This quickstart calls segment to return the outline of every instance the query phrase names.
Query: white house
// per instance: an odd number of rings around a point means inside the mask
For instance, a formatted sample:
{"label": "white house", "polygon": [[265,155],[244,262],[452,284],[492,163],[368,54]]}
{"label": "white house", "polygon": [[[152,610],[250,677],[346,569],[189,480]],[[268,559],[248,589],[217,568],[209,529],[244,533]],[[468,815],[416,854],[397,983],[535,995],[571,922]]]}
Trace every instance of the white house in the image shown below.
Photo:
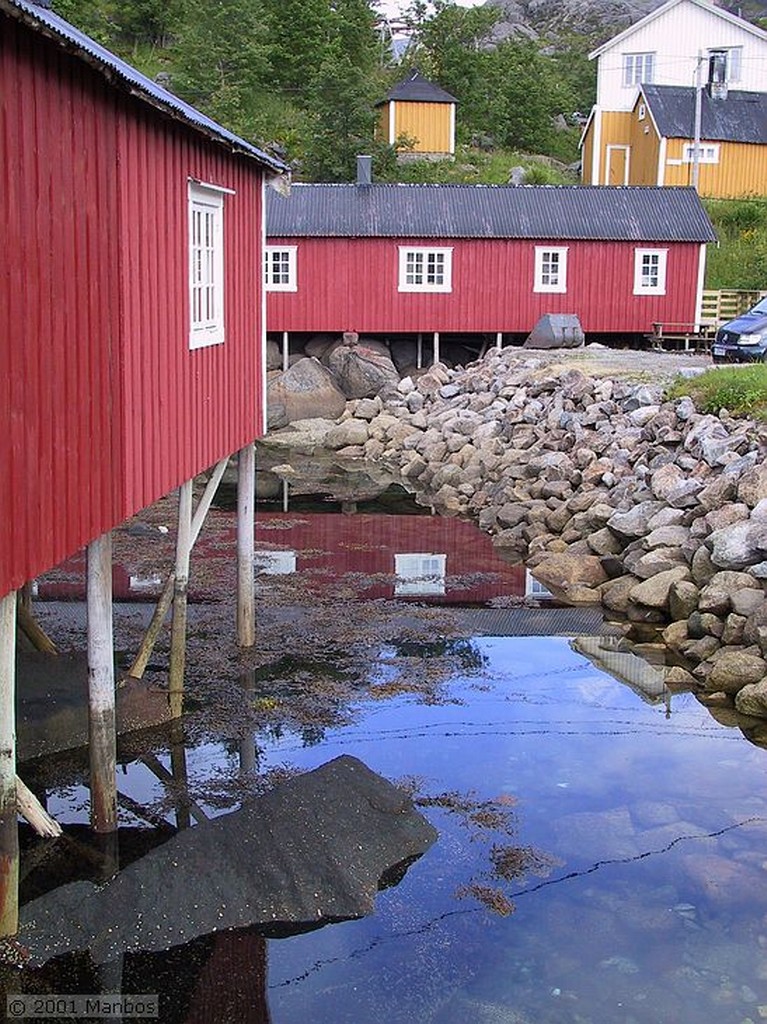
{"label": "white house", "polygon": [[767,92],[767,32],[748,22],[704,0],[669,0],[661,6],[593,51],[589,56],[597,61],[597,97],[582,137],[582,178],[584,183],[622,185],[630,182],[631,144],[631,113],[635,105],[639,85],[644,83],[690,87],[708,82],[713,76],[739,91]]}

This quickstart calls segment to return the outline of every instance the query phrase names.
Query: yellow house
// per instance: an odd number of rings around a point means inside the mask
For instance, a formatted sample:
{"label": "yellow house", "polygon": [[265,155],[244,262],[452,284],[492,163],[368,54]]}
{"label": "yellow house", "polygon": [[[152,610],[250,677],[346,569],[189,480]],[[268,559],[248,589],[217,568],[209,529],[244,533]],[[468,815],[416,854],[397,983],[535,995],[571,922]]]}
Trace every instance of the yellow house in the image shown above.
{"label": "yellow house", "polygon": [[[457,99],[441,88],[430,82],[416,70],[394,87],[385,99],[376,105],[379,110],[377,136],[397,148],[400,155],[415,154],[422,157],[443,158],[455,154],[455,116]],[[413,145],[404,146],[399,143],[404,138]]]}
{"label": "yellow house", "polygon": [[[767,195],[767,93],[735,91],[708,86],[700,90],[700,107],[696,106],[696,89],[675,86],[641,85],[632,112],[625,173],[628,185],[696,186],[703,197],[732,198],[749,195]],[[695,123],[700,125],[696,145]]]}
{"label": "yellow house", "polygon": [[[636,135],[634,115],[640,85],[671,86],[690,89],[699,82],[706,84],[713,64],[722,83],[727,89],[767,93],[767,32],[705,0],[668,0],[664,4],[593,51],[589,58],[597,61],[597,96],[583,133],[581,143],[583,183],[591,184],[623,185],[634,181],[631,168],[642,158],[631,149]],[[687,138],[694,135],[691,121]]]}

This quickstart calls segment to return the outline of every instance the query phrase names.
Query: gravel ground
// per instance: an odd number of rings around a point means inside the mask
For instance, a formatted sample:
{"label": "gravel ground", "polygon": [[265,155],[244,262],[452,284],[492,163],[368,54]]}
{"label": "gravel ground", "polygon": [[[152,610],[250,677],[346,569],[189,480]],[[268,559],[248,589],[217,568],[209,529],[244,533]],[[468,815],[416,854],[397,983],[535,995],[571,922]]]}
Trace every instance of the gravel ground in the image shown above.
{"label": "gravel ground", "polygon": [[609,377],[613,376],[666,384],[680,374],[696,374],[714,366],[709,354],[679,351],[619,349],[595,344],[590,344],[577,349],[521,350],[519,354],[542,359],[547,367],[554,363],[577,369],[591,376]]}

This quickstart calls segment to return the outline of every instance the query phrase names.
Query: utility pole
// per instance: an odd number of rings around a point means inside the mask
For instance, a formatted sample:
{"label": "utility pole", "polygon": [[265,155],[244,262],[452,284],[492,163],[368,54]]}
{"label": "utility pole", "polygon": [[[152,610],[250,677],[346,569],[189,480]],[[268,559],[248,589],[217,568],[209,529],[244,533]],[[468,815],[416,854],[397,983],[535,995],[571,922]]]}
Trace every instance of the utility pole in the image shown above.
{"label": "utility pole", "polygon": [[699,51],[697,60],[695,82],[695,104],[694,127],[692,182],[693,187],[698,191],[699,177],[701,131],[702,109],[702,68],[704,57],[701,51]]}

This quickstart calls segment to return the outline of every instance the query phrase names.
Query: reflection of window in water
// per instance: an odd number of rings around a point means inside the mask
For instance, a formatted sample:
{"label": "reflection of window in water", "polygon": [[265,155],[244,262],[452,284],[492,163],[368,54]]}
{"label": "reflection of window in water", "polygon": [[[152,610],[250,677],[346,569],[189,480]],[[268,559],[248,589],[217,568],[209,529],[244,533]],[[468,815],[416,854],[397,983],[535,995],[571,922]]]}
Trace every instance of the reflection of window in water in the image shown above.
{"label": "reflection of window in water", "polygon": [[268,575],[276,575],[291,574],[296,572],[296,552],[292,550],[256,550],[255,555],[255,561],[256,571]]}
{"label": "reflection of window in water", "polygon": [[526,569],[525,590],[526,597],[547,598],[551,598],[554,596],[548,588],[547,588],[534,577],[529,570]]}
{"label": "reflection of window in water", "polygon": [[445,594],[446,554],[409,553],[407,554],[395,554],[395,596],[410,595],[441,595]]}
{"label": "reflection of window in water", "polygon": [[137,574],[135,575],[131,574],[129,577],[129,588],[130,592],[137,593],[153,592],[162,587],[163,581],[159,574],[141,575]]}

